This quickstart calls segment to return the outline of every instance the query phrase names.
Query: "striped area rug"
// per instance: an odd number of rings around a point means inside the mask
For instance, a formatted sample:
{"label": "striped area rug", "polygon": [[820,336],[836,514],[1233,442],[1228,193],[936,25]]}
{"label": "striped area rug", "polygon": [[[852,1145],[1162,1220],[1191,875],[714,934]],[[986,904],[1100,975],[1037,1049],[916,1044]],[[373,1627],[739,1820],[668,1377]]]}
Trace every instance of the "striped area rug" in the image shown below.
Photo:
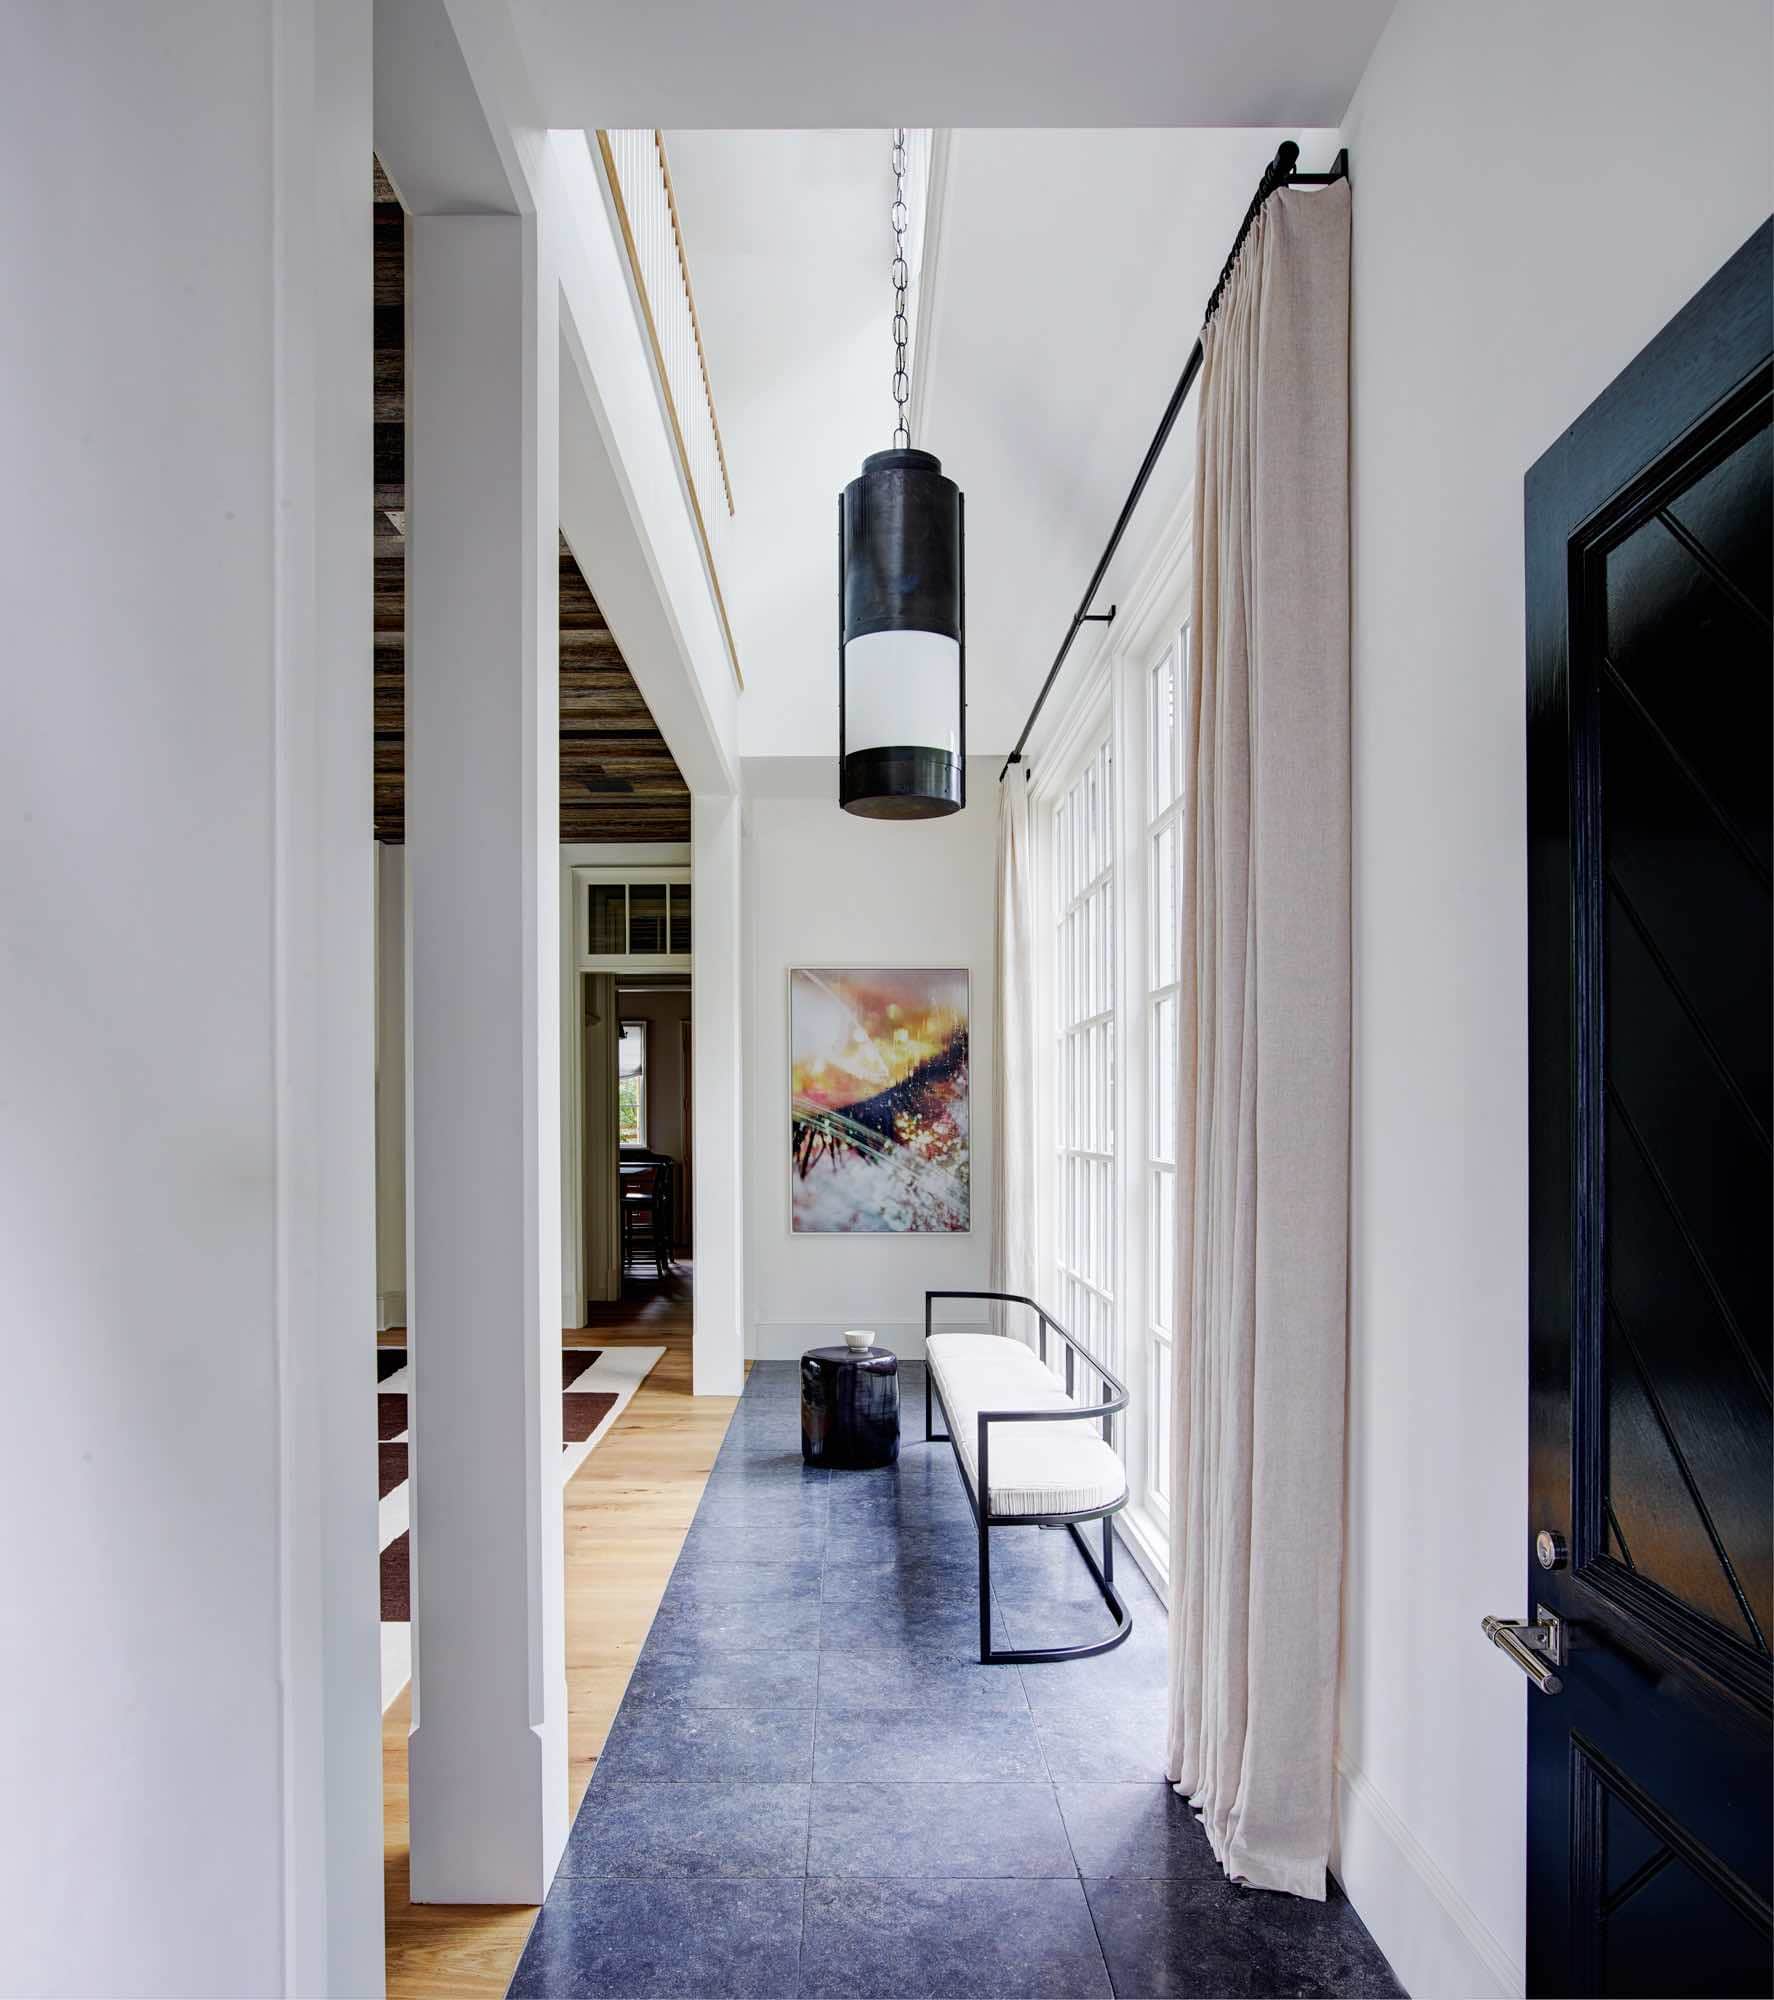
{"label": "striped area rug", "polygon": [[[408,1372],[406,1348],[380,1347],[377,1351],[378,1393],[379,1531],[381,1555],[382,1704],[385,1711],[406,1685],[411,1671],[408,1452]],[[625,1346],[605,1349],[573,1348],[563,1350],[562,1484],[570,1480],[609,1431],[637,1389],[666,1351],[659,1346]]]}

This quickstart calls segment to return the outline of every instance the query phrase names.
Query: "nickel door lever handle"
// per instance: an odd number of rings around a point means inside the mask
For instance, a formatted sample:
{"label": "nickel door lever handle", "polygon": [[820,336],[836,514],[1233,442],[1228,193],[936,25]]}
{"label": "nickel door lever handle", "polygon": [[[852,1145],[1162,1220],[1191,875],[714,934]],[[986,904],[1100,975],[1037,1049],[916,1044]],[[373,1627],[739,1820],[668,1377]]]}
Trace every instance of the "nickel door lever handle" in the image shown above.
{"label": "nickel door lever handle", "polygon": [[1517,1664],[1539,1690],[1550,1695],[1562,1692],[1562,1680],[1554,1669],[1562,1663],[1562,1627],[1559,1618],[1537,1605],[1535,1621],[1512,1621],[1492,1616],[1483,1617],[1482,1630],[1494,1645]]}

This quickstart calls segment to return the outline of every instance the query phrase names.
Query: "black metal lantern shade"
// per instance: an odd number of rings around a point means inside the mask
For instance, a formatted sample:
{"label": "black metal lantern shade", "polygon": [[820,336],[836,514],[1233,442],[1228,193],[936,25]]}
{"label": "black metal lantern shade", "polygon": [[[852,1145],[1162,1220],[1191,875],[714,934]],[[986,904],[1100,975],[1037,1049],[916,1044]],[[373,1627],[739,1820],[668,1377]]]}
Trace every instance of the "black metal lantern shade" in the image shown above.
{"label": "black metal lantern shade", "polygon": [[840,804],[851,813],[884,820],[947,816],[965,805],[964,497],[931,453],[901,447],[871,454],[839,500],[840,642]]}

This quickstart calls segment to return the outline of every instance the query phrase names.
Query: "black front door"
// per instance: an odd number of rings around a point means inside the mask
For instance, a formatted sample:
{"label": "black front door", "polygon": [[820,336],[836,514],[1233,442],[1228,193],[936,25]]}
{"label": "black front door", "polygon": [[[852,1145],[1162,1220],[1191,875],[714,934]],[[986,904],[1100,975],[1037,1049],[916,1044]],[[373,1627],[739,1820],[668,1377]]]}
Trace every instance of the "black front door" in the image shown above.
{"label": "black front door", "polygon": [[1525,1644],[1556,1692],[1529,1687],[1528,1992],[1543,1995],[1767,1995],[1770,1991],[1770,1641],[1774,1636],[1770,1431],[1770,553],[1771,237],[1765,225],[1533,468],[1526,482],[1531,1185],[1531,1472]]}

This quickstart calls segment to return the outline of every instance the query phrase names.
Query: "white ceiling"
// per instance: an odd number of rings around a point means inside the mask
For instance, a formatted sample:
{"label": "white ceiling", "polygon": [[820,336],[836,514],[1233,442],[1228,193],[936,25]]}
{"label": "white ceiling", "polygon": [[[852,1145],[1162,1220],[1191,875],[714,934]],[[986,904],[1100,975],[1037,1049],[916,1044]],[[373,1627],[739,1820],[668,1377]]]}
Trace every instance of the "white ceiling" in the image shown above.
{"label": "white ceiling", "polygon": [[513,0],[544,123],[557,127],[780,128],[823,126],[1332,126],[1340,121],[1394,0],[971,0],[899,0],[893,5],[863,5],[857,0]]}
{"label": "white ceiling", "polygon": [[[1259,175],[1283,135],[1300,138],[1304,166],[1328,165],[1333,136],[1278,130],[965,130],[952,134],[928,366],[926,427],[914,442],[937,453],[966,494],[969,740],[974,751],[1008,750],[1046,671],[1199,328],[1201,312]],[[836,496],[866,453],[890,442],[885,131],[667,131],[668,146],[737,507],[722,577],[748,687],[740,709],[745,756],[830,756],[835,748]],[[1193,444],[1192,410],[1186,411],[1099,607],[1117,597],[1187,480]],[[1102,628],[1090,628],[1072,657],[1081,664]]]}

